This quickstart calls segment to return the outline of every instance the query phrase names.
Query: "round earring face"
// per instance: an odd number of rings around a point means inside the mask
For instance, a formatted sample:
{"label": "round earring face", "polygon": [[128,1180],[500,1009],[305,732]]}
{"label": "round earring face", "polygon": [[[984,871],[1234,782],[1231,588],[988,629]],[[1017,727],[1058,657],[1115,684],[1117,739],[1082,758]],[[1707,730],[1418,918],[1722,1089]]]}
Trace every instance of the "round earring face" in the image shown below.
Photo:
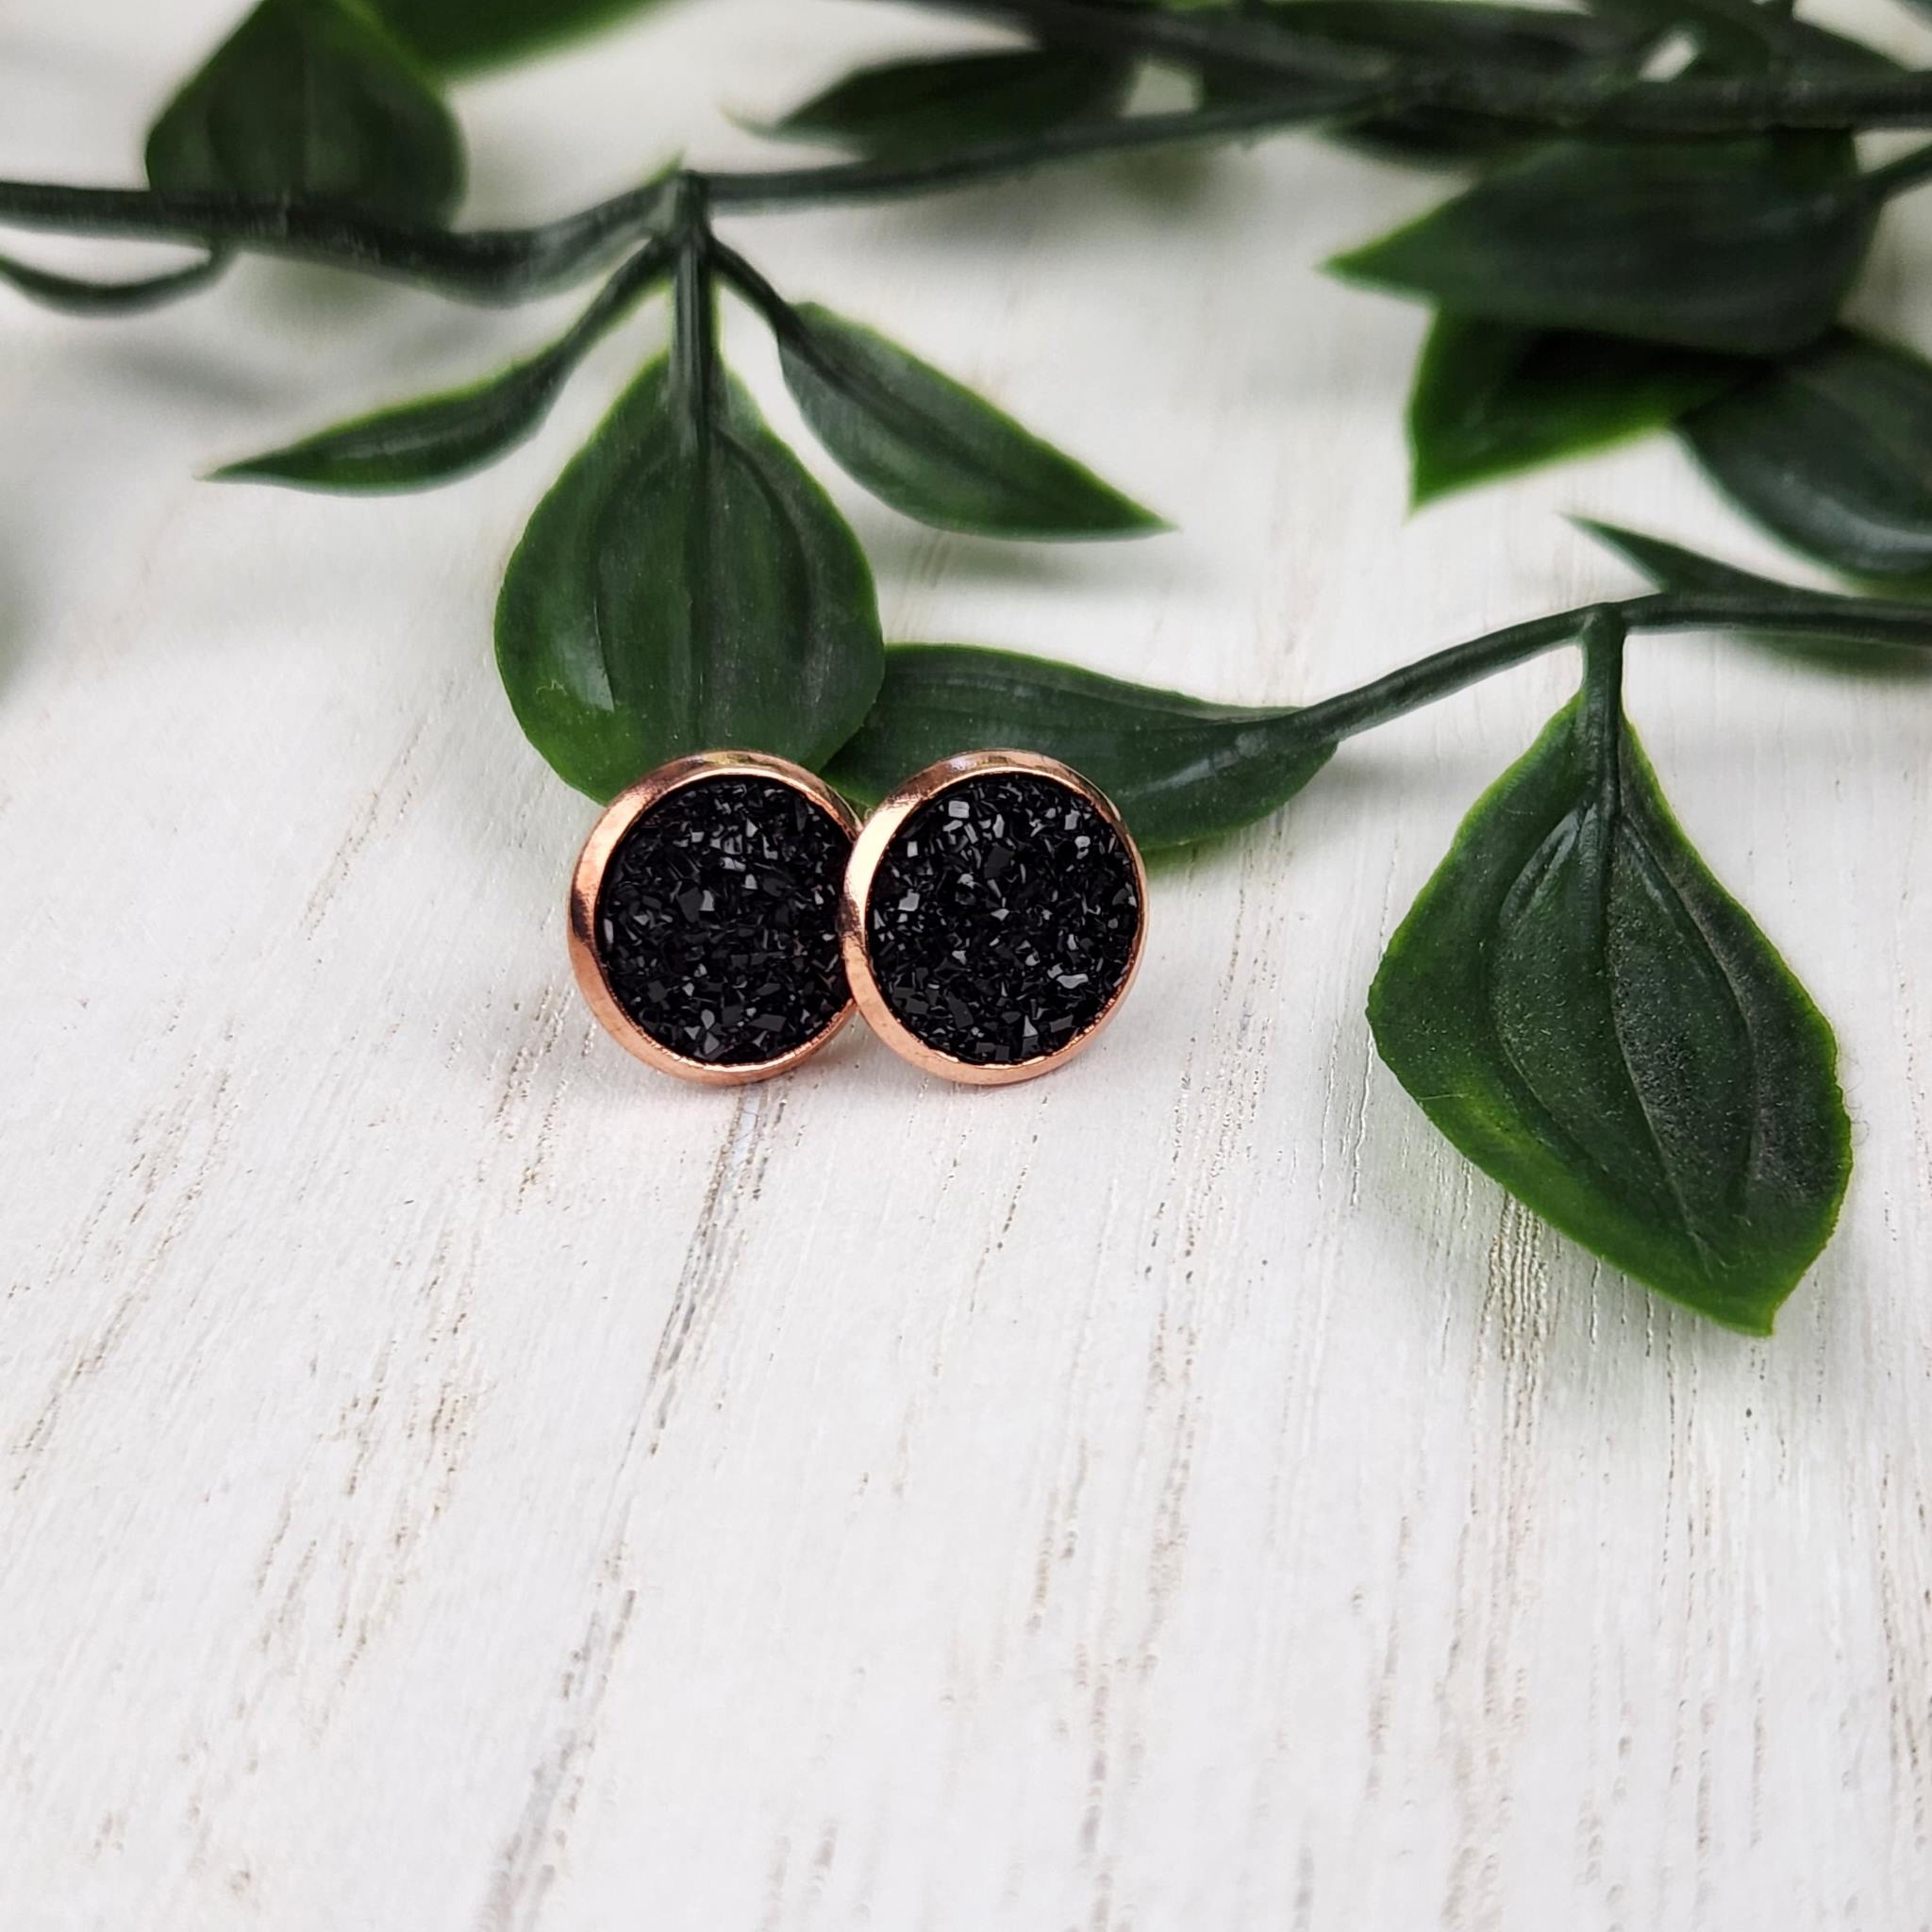
{"label": "round earring face", "polygon": [[915,775],[882,804],[859,833],[846,879],[842,930],[847,972],[860,1009],[887,1043],[916,1065],[958,1081],[991,1085],[1027,1079],[1051,1070],[1091,1042],[1115,1011],[1138,967],[1144,936],[1147,885],[1139,854],[1113,807],[1090,782],[1056,760],[1019,752],[985,751],[945,760]]}
{"label": "round earring face", "polygon": [[824,1044],[850,1016],[853,1003],[838,939],[841,888],[858,825],[842,801],[812,774],[785,760],[752,753],[710,752],[672,760],[617,797],[592,830],[578,860],[570,894],[570,951],[578,985],[600,1022],[627,1050],[658,1069],[705,1083],[740,1084],[784,1072]]}

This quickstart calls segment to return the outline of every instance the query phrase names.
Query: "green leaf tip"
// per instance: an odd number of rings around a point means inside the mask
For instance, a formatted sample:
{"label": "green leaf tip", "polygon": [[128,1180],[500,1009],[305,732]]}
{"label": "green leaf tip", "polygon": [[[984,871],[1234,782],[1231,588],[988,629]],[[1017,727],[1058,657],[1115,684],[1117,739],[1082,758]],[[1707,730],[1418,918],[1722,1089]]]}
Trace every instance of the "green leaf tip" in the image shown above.
{"label": "green leaf tip", "polygon": [[933,526],[965,533],[1018,540],[1064,541],[1146,537],[1174,527],[967,388],[881,335],[815,304],[802,304],[774,313],[784,376],[809,427],[842,469],[890,506]]}
{"label": "green leaf tip", "polygon": [[991,744],[1050,755],[1084,773],[1112,799],[1145,851],[1177,848],[1219,837],[1270,815],[1313,779],[1333,754],[1335,743],[1308,735],[1292,708],[1261,709],[1222,706],[1017,652],[956,644],[897,644],[885,653],[885,677],[873,711],[827,768],[831,783],[864,805],[874,804],[908,774],[969,744]]}
{"label": "green leaf tip", "polygon": [[654,242],[638,251],[608,282],[571,327],[547,348],[475,384],[378,410],[264,455],[231,463],[212,473],[212,480],[253,481],[350,493],[372,493],[417,490],[454,480],[491,462],[537,432],[570,375],[597,341],[662,277],[670,264],[667,250]]}
{"label": "green leaf tip", "polygon": [[45,307],[69,314],[88,316],[121,316],[160,307],[209,285],[225,272],[232,256],[225,249],[211,247],[200,258],[153,275],[123,280],[99,280],[67,275],[7,257],[0,257],[0,281]]}
{"label": "green leaf tip", "polygon": [[1120,110],[1133,83],[1134,64],[1113,56],[1078,49],[1038,47],[974,51],[885,62],[858,69],[758,131],[774,139],[830,143],[879,160],[942,155],[965,147],[1028,138],[1080,121],[1107,118]]}
{"label": "green leaf tip", "polygon": [[1742,634],[1803,658],[1808,664],[1839,674],[1932,676],[1932,604],[1912,603],[1896,596],[1854,596],[1782,583],[1650,535],[1592,519],[1573,516],[1569,521],[1637,569],[1662,591],[1742,599],[1762,610]]}
{"label": "green leaf tip", "polygon": [[1439,311],[1420,357],[1406,415],[1411,459],[1411,509],[1454,492],[1553,461],[1605,448],[1663,427],[1745,379],[1758,365],[1704,352],[1576,332],[1523,328]]}

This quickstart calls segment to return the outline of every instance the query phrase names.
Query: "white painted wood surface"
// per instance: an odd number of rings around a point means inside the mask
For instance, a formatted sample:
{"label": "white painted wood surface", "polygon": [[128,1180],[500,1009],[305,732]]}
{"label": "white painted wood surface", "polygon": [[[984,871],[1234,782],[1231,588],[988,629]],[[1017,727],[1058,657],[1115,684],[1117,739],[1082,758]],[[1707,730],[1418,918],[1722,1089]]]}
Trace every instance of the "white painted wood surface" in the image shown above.
{"label": "white painted wood surface", "polygon": [[[1574,668],[1555,658],[1362,741],[1275,824],[1159,873],[1144,981],[1104,1046],[1058,1079],[994,1094],[925,1085],[857,1031],[796,1078],[731,1095],[656,1080],[598,1035],[570,988],[559,920],[566,870],[591,815],[520,740],[488,656],[493,581],[531,504],[662,325],[642,320],[595,358],[534,447],[442,494],[365,505],[197,484],[198,468],[500,359],[572,308],[503,315],[256,263],[211,296],[145,321],[89,325],[0,306],[0,1924],[10,1932],[507,1932],[1278,1928],[1877,1928],[1932,1925],[1932,691],[1850,681],[1704,638],[1642,644],[1631,701],[1682,818],[1838,1023],[1860,1160],[1840,1234],[1764,1345],[1673,1313],[1534,1223],[1441,1143],[1373,1056],[1361,1005],[1378,951],[1471,801],[1566,695]],[[1558,517],[1593,511],[1774,564],[1662,441],[1405,518],[1399,405],[1421,319],[1313,267],[1440,191],[1305,141],[888,208],[741,221],[731,232],[784,287],[875,321],[998,397],[1185,525],[1144,546],[1022,553],[927,535],[831,483],[874,550],[890,635],[1010,643],[1248,701],[1318,695],[1483,627],[1631,583]],[[777,109],[858,55],[958,40],[922,17],[824,0],[712,0],[463,92],[480,219],[548,213],[634,179],[676,148],[719,162],[759,152],[725,117]],[[226,0],[16,0],[0,14],[0,172],[129,180],[145,115],[233,11]],[[1927,208],[1897,223],[1859,300],[1866,315],[1929,342]],[[795,427],[764,340],[734,314],[730,350],[777,422]],[[1924,61],[1929,39],[1875,1],[1849,16]]]}

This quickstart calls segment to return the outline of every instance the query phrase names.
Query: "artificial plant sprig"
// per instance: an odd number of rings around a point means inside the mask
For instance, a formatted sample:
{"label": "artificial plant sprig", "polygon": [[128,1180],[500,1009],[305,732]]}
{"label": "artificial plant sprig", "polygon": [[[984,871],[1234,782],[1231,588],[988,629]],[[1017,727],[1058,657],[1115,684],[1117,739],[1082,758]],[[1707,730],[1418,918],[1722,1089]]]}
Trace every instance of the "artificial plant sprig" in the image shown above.
{"label": "artificial plant sprig", "polygon": [[[1226,6],[1172,12],[1156,6],[1112,6],[1102,0],[913,0],[936,10],[989,18],[1021,29],[1047,44],[1127,52],[1229,79],[1359,88],[1357,113],[1364,118],[1425,108],[1509,123],[1533,135],[1683,140],[1724,139],[1775,132],[1925,127],[1932,125],[1932,75],[1799,66],[1759,75],[1689,74],[1666,79],[1635,78],[1614,68],[1554,76],[1492,62],[1470,65],[1406,56],[1394,47],[1376,51],[1296,30],[1294,2],[1255,11]],[[1697,25],[1695,8],[1674,9],[1690,27]]]}
{"label": "artificial plant sprig", "polygon": [[[784,379],[825,454],[886,504],[928,525],[1011,541],[1145,536],[1165,527],[1117,488],[904,346],[773,285],[716,224],[756,212],[962,190],[1089,158],[1302,129],[1474,178],[1418,223],[1341,258],[1341,271],[1437,306],[1410,417],[1419,496],[1589,446],[1629,428],[1674,424],[1725,491],[1798,545],[1857,573],[1907,579],[1932,552],[1932,483],[1912,434],[1932,420],[1932,365],[1845,332],[1837,320],[1888,202],[1932,175],[1932,147],[1861,171],[1854,137],[1866,128],[1932,126],[1932,77],[1748,0],[1624,0],[1529,16],[1470,0],[1288,0],[1186,11],[1097,0],[928,0],[1018,26],[1014,48],[877,64],[823,91],[774,127],[850,149],[848,159],[766,169],[675,169],[590,208],[525,228],[452,227],[463,153],[437,73],[463,61],[460,9],[407,0],[263,1],[160,117],[144,190],[0,182],[0,225],[182,242],[199,253],[178,271],[125,285],[90,284],[8,260],[0,275],[33,297],[104,314],[193,293],[238,251],[295,257],[500,304],[605,276],[570,328],[506,369],[227,465],[223,476],[358,492],[441,484],[509,450],[535,427],[585,354],[645,301],[669,295],[672,333],[536,509],[504,580],[496,618],[497,665],[525,732],[570,783],[605,797],[665,757],[713,743],[753,743],[823,768],[855,798],[873,799],[912,768],[977,741],[1053,753],[1092,774],[1151,847],[1195,844],[1274,812],[1316,777],[1346,740],[1551,649],[1583,645],[1583,691],[1476,808],[1388,952],[1370,1001],[1382,1057],[1451,1141],[1541,1214],[1649,1285],[1731,1326],[1760,1333],[1829,1234],[1850,1165],[1829,1030],[1775,951],[1697,860],[1622,713],[1626,641],[1683,628],[1781,637],[1839,660],[1877,648],[1932,663],[1932,606],[1792,589],[1624,531],[1598,532],[1655,580],[1653,591],[1513,625],[1298,708],[1220,706],[1005,650],[883,642],[868,560],[828,496],[724,364],[718,300],[742,299],[774,333]],[[1129,112],[1132,79],[1145,62],[1197,75],[1194,107]],[[1666,78],[1647,63],[1679,31],[1696,58]],[[475,14],[478,50],[504,44],[498,9]]]}
{"label": "artificial plant sprig", "polygon": [[[1740,78],[1634,81],[1607,74],[1569,89],[1590,104],[1586,121],[1564,91],[1517,92],[1507,113],[1496,105],[1507,76],[1420,69],[1410,74],[1318,74],[1315,85],[1272,99],[1075,122],[1019,137],[974,143],[947,155],[772,170],[712,172],[708,178],[713,208],[736,209],[886,198],[977,184],[1063,161],[1371,119],[1424,105],[1510,120],[1527,134],[1724,139],[1784,131],[1848,131],[1932,126],[1932,73],[1869,77],[1799,72]],[[527,227],[468,231],[262,193],[114,189],[0,179],[0,224],[76,235],[213,242],[413,281],[470,299],[514,302],[550,291],[661,225],[671,188],[662,175],[579,211]],[[1215,57],[1215,32],[1198,13],[1178,18],[1057,1],[1037,10],[1053,31],[1093,43],[1307,82],[1299,66],[1241,52]],[[1924,164],[1900,163],[1874,179],[1889,192],[1912,185]]]}

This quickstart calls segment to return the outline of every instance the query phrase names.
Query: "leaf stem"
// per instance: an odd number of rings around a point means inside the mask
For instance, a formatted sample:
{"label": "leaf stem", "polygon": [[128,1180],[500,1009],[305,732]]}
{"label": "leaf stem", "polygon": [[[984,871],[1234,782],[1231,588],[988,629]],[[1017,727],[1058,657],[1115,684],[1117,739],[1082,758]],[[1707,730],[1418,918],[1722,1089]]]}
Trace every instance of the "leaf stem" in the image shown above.
{"label": "leaf stem", "polygon": [[1855,185],[1875,206],[1932,178],[1932,143],[1910,150],[1890,161],[1860,175]]}
{"label": "leaf stem", "polygon": [[671,247],[675,250],[670,395],[685,453],[693,464],[702,464],[708,442],[708,425],[713,416],[717,375],[717,305],[707,184],[695,175],[681,175],[673,204]]}
{"label": "leaf stem", "polygon": [[1312,743],[1336,742],[1406,715],[1555,647],[1581,641],[1607,654],[1610,625],[1620,633],[1614,660],[1621,663],[1621,633],[1702,629],[1793,631],[1824,627],[1846,641],[1890,643],[1932,650],[1932,607],[1795,591],[1778,598],[1695,592],[1654,592],[1622,601],[1599,602],[1503,628],[1432,655],[1356,689],[1295,711],[1295,721]]}
{"label": "leaf stem", "polygon": [[777,333],[792,336],[802,334],[791,307],[777,290],[751,262],[729,245],[714,239],[710,247],[711,258],[721,279],[739,291]]}
{"label": "leaf stem", "polygon": [[572,367],[659,281],[674,261],[672,245],[665,238],[653,236],[615,271],[553,349]]}
{"label": "leaf stem", "polygon": [[1573,642],[1592,606],[1519,624],[1440,651],[1349,691],[1323,700],[1296,712],[1296,722],[1313,742],[1336,742],[1394,720],[1553,648]]}
{"label": "leaf stem", "polygon": [[1624,651],[1628,628],[1622,611],[1602,606],[1586,617],[1578,637],[1584,659],[1582,728],[1591,747],[1598,780],[1601,821],[1607,825],[1616,818],[1620,799],[1622,773],[1623,699]]}
{"label": "leaf stem", "polygon": [[463,299],[491,303],[512,303],[567,285],[664,225],[677,178],[675,174],[660,176],[577,212],[526,228],[452,230],[374,216],[323,204],[228,195],[188,194],[0,180],[0,224],[70,234],[216,242],[422,284]]}

